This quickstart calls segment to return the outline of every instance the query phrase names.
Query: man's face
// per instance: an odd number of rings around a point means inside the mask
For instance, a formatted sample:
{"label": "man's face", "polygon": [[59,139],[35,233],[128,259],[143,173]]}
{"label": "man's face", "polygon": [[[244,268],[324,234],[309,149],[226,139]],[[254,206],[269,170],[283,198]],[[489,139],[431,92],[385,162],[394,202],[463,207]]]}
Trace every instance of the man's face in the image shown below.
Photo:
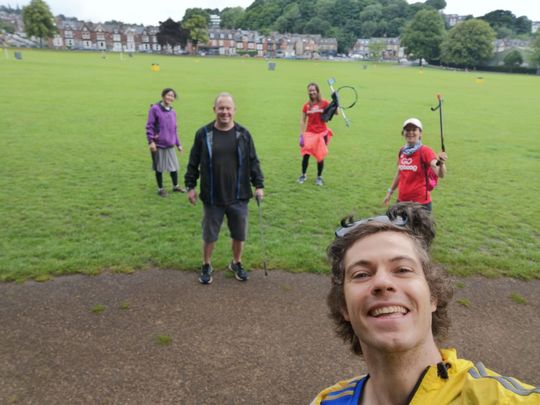
{"label": "man's face", "polygon": [[318,97],[318,92],[316,87],[312,85],[308,87],[308,94],[311,101],[316,101]]}
{"label": "man's face", "polygon": [[219,127],[227,127],[231,126],[234,121],[234,116],[236,111],[234,102],[231,97],[226,96],[222,96],[217,99],[213,109],[216,114],[216,120]]}
{"label": "man's face", "polygon": [[428,285],[413,241],[406,235],[397,232],[385,231],[368,236],[358,241],[349,248],[344,259],[345,272],[344,279],[344,289],[346,308],[343,314],[346,320],[350,322],[360,342],[362,350],[367,355],[371,350],[387,353],[394,353],[415,348],[434,341],[431,328],[432,313],[436,308],[436,303],[432,302]]}

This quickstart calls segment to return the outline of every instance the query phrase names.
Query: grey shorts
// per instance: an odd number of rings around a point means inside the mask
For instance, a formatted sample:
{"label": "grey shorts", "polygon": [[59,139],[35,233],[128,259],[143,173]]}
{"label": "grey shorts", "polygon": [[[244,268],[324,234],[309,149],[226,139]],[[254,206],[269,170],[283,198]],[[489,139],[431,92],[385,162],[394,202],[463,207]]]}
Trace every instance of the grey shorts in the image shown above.
{"label": "grey shorts", "polygon": [[204,242],[208,243],[212,243],[218,240],[220,230],[225,214],[227,217],[227,222],[230,233],[230,237],[234,240],[241,241],[245,241],[247,231],[248,201],[238,201],[226,206],[220,206],[204,204],[204,214],[202,222],[202,237]]}

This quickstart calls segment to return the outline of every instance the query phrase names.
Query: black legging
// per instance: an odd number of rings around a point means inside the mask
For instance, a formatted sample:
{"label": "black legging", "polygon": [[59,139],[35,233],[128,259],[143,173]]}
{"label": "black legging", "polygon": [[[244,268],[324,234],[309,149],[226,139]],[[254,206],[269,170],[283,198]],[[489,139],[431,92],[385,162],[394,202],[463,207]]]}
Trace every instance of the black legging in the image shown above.
{"label": "black legging", "polygon": [[[163,176],[162,172],[155,171],[157,183],[160,190],[161,189],[163,188]],[[174,186],[178,185],[178,172],[176,171],[172,172],[170,172],[170,175]]]}
{"label": "black legging", "polygon": [[[309,154],[305,154],[304,156],[303,154],[302,165],[302,174],[306,174],[308,166],[310,156]],[[317,162],[317,175],[319,178],[322,174],[324,167],[324,160]]]}

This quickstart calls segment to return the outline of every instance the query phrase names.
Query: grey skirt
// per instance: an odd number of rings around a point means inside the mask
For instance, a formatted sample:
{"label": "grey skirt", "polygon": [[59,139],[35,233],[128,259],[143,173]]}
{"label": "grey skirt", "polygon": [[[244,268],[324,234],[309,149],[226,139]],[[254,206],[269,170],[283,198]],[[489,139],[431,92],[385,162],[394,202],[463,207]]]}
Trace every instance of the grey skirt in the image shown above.
{"label": "grey skirt", "polygon": [[179,164],[175,150],[175,147],[165,148],[167,149],[158,148],[156,152],[151,152],[152,158],[152,170],[160,172],[177,172],[179,169]]}

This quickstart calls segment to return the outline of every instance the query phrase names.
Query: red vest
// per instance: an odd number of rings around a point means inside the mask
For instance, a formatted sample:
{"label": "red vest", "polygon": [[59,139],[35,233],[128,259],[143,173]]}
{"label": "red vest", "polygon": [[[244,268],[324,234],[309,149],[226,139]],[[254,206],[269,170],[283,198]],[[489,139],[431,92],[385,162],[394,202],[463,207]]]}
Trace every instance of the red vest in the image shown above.
{"label": "red vest", "polygon": [[429,191],[426,192],[426,169],[430,166],[430,162],[437,159],[435,152],[427,146],[423,146],[411,155],[408,156],[401,152],[398,159],[399,180],[398,191],[398,201],[403,202],[410,201],[425,204],[431,202],[431,197]]}

